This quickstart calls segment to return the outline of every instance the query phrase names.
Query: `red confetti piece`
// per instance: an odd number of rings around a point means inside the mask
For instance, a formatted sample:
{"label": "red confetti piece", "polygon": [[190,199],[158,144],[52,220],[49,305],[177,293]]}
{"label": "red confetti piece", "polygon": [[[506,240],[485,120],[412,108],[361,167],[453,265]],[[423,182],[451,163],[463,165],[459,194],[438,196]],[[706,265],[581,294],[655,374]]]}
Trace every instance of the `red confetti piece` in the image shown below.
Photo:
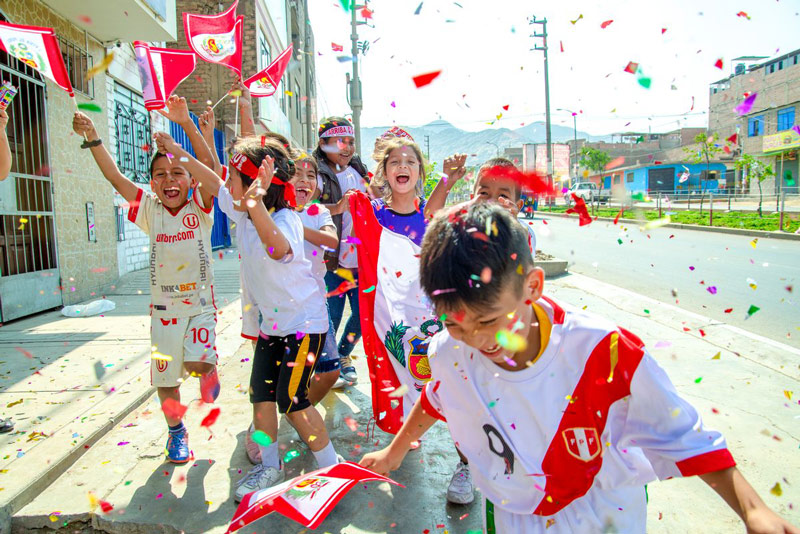
{"label": "red confetti piece", "polygon": [[624,207],[622,207],[617,214],[613,222],[615,225],[617,224],[619,219],[623,213],[624,211]]}
{"label": "red confetti piece", "polygon": [[333,42],[332,41],[331,46],[332,50],[336,52],[342,52],[343,50],[343,46]]}
{"label": "red confetti piece", "polygon": [[701,335],[701,337],[705,337],[706,334],[703,329],[700,329],[698,330]]}
{"label": "red confetti piece", "polygon": [[78,18],[80,21],[86,24],[92,24],[92,19],[87,15],[82,15],[78,16]]}
{"label": "red confetti piece", "polygon": [[362,17],[366,19],[372,19],[372,17],[373,11],[368,8],[365,6],[360,12]]}
{"label": "red confetti piece", "polygon": [[729,309],[725,309],[724,312],[725,313],[727,314],[732,313],[733,309],[734,308],[727,308]]}
{"label": "red confetti piece", "polygon": [[506,111],[508,111],[510,106],[511,105],[505,105],[501,107]]}
{"label": "red confetti piece", "polygon": [[441,70],[431,72],[412,77],[412,79],[416,87],[419,88],[428,85],[441,74]]}
{"label": "red confetti piece", "polygon": [[356,420],[350,416],[345,416],[344,420],[349,429],[354,432],[358,429],[358,424]]}
{"label": "red confetti piece", "polygon": [[168,397],[162,404],[162,410],[167,417],[175,419],[181,419],[186,412],[188,408],[177,401]]}
{"label": "red confetti piece", "polygon": [[562,43],[562,41],[558,42],[560,43],[560,50],[563,54],[564,51],[563,41]]}
{"label": "red confetti piece", "polygon": [[737,13],[737,17],[745,18],[748,20],[752,19],[751,18],[745,11],[741,11]]}
{"label": "red confetti piece", "polygon": [[402,276],[402,272],[397,270],[395,274],[397,278],[398,278]]}
{"label": "red confetti piece", "polygon": [[723,69],[723,61],[720,57],[715,63],[714,66],[719,69]]}
{"label": "red confetti piece", "polygon": [[635,74],[638,68],[638,63],[630,61],[624,69],[624,72],[629,72],[627,73]]}
{"label": "red confetti piece", "polygon": [[737,144],[738,138],[738,134],[734,133],[729,137],[725,140],[733,144]]}
{"label": "red confetti piece", "polygon": [[209,428],[216,422],[221,412],[220,407],[214,407],[209,413],[201,422],[201,426]]}
{"label": "red confetti piece", "polygon": [[307,209],[307,211],[308,215],[312,216],[316,216],[319,212],[319,205],[317,204],[311,204]]}
{"label": "red confetti piece", "polygon": [[614,22],[613,19],[605,21],[600,25],[601,29],[604,29]]}
{"label": "red confetti piece", "polygon": [[22,353],[26,358],[33,359],[34,357],[32,353],[20,347],[15,347],[15,351],[16,350]]}
{"label": "red confetti piece", "polygon": [[152,147],[148,144],[142,144],[140,148],[144,151],[149,153],[151,148]]}
{"label": "red confetti piece", "polygon": [[109,502],[101,500],[99,500],[98,503],[103,513],[107,513],[111,512],[114,508]]}
{"label": "red confetti piece", "polygon": [[566,210],[566,213],[575,213],[579,215],[579,226],[584,226],[589,224],[593,221],[589,213],[584,199],[578,196],[574,192],[571,195],[575,204],[574,206]]}

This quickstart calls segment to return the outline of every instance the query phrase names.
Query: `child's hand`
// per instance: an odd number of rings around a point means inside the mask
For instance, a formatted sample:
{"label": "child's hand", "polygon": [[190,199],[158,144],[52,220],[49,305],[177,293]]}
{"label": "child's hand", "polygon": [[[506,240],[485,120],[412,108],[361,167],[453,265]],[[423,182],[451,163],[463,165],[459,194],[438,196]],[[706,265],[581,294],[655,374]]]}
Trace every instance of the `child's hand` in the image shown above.
{"label": "child's hand", "polygon": [[73,131],[80,136],[85,137],[91,140],[97,137],[94,123],[87,115],[81,112],[75,112],[73,119]]}
{"label": "child's hand", "polygon": [[245,205],[248,209],[253,208],[260,204],[264,195],[271,182],[274,171],[274,160],[271,156],[267,156],[263,161],[259,169],[258,176],[252,183],[244,195]]}
{"label": "child's hand", "polygon": [[215,127],[215,115],[213,109],[208,105],[206,109],[200,116],[198,121],[200,130],[203,136],[206,137],[213,135],[213,131]]}
{"label": "child's hand", "polygon": [[443,173],[448,176],[447,183],[448,187],[451,187],[455,182],[463,177],[466,173],[465,163],[467,156],[466,154],[454,154],[444,160],[443,167]]}
{"label": "child's hand", "polygon": [[169,97],[166,103],[167,108],[157,110],[161,115],[174,122],[180,125],[184,125],[191,121],[189,114],[188,106],[185,98],[173,95]]}
{"label": "child's hand", "polygon": [[241,93],[239,100],[239,107],[251,107],[251,95],[249,90],[240,79],[232,83],[230,92],[237,91]]}
{"label": "child's hand", "polygon": [[5,129],[7,125],[9,118],[8,114],[7,113],[4,109],[0,109],[0,129]]}
{"label": "child's hand", "polygon": [[178,148],[181,148],[169,134],[165,132],[157,132],[153,134],[153,138],[156,144],[157,152],[164,154],[174,154]]}
{"label": "child's hand", "polygon": [[748,534],[800,534],[800,530],[790,524],[775,513],[764,504],[755,509],[747,512],[745,522],[746,529]]}
{"label": "child's hand", "polygon": [[351,189],[346,191],[342,198],[337,203],[337,213],[340,214],[347,212],[349,212],[350,206],[350,197],[359,192],[355,189]]}
{"label": "child's hand", "polygon": [[388,476],[390,472],[399,468],[402,462],[402,457],[397,457],[391,453],[389,446],[381,450],[365,454],[358,464],[383,476]]}
{"label": "child's hand", "polygon": [[519,208],[516,203],[508,199],[500,197],[497,200],[498,203],[510,213],[512,217],[516,218],[519,212]]}

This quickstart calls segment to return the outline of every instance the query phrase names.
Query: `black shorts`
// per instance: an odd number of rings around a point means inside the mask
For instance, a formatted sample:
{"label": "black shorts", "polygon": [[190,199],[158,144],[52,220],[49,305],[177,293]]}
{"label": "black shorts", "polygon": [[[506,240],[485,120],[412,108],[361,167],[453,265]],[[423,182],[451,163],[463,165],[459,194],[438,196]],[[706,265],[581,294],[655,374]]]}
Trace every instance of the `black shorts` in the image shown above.
{"label": "black shorts", "polygon": [[326,334],[306,334],[299,340],[295,334],[283,337],[269,336],[264,339],[263,334],[259,336],[255,350],[250,382],[250,403],[276,402],[280,413],[288,413],[305,409],[311,405],[308,399],[308,388],[315,365],[324,345]]}

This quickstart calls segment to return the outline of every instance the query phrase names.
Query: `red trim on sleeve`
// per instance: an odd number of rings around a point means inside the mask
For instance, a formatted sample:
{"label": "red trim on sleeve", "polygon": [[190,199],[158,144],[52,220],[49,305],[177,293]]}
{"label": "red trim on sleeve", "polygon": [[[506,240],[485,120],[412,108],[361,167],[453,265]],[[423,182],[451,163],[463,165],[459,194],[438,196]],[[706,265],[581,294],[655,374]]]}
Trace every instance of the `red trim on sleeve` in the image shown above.
{"label": "red trim on sleeve", "polygon": [[128,217],[129,221],[135,223],[137,218],[138,212],[144,192],[143,189],[139,188],[137,194],[137,196],[135,200],[129,203],[129,208]]}
{"label": "red trim on sleeve", "polygon": [[562,307],[549,297],[542,295],[542,299],[546,301],[553,309],[553,324],[563,324],[565,319],[565,312]]}
{"label": "red trim on sleeve", "polygon": [[684,477],[704,474],[729,468],[736,466],[736,463],[728,449],[721,449],[712,451],[677,462],[676,465]]}
{"label": "red trim on sleeve", "polygon": [[244,334],[246,333],[241,333],[241,337],[252,341],[257,341],[259,337],[255,336],[251,336]]}
{"label": "red trim on sleeve", "polygon": [[422,393],[420,398],[420,402],[425,413],[439,420],[446,422],[446,418],[441,415],[438,410],[434,408],[427,396],[427,386],[422,389]]}
{"label": "red trim on sleeve", "polygon": [[200,193],[196,187],[192,195],[192,197],[194,202],[204,213],[209,214],[213,209],[214,205],[212,197],[211,201],[211,206],[207,208],[200,204],[198,197],[200,197]]}

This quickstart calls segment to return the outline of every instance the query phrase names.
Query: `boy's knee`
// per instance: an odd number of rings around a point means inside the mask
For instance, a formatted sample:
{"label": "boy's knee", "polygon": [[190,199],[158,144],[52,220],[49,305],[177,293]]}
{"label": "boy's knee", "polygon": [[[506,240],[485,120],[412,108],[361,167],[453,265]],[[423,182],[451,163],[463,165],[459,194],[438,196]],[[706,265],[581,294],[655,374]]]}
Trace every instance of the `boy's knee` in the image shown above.
{"label": "boy's knee", "polygon": [[186,371],[194,375],[204,375],[214,370],[214,365],[209,363],[201,362],[184,362],[184,367]]}

